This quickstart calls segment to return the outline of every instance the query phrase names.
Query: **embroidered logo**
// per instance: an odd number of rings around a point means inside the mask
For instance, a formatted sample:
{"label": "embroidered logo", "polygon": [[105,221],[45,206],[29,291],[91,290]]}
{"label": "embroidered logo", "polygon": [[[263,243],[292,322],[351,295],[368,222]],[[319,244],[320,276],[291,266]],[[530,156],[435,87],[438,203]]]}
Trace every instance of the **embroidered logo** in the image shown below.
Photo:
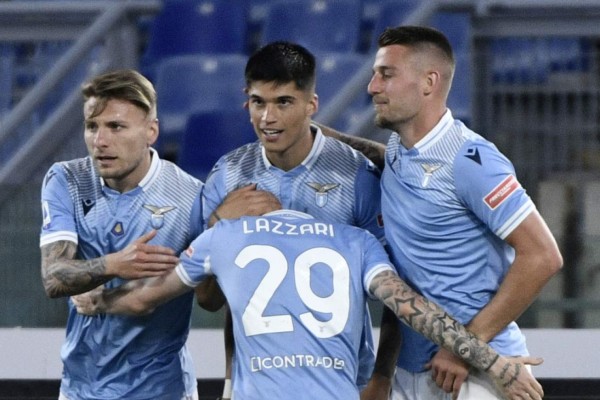
{"label": "embroidered logo", "polygon": [[164,224],[164,214],[175,209],[175,206],[164,206],[162,207],[150,205],[145,204],[143,207],[152,212],[151,221],[151,226],[155,229],[160,229]]}
{"label": "embroidered logo", "polygon": [[84,216],[88,215],[87,214],[95,204],[95,203],[93,200],[89,199],[86,199],[82,200],[82,205]]}
{"label": "embroidered logo", "polygon": [[484,197],[484,201],[489,208],[493,210],[499,206],[517,190],[521,185],[517,180],[515,176],[511,175],[506,178],[499,184],[488,194]]}
{"label": "embroidered logo", "polygon": [[424,176],[422,184],[422,187],[426,187],[428,184],[434,172],[439,169],[442,165],[440,164],[428,164],[424,163],[420,165],[423,168],[424,172]]}
{"label": "embroidered logo", "polygon": [[327,204],[328,200],[328,192],[340,186],[340,183],[332,183],[322,184],[314,182],[308,182],[307,185],[316,191],[315,196],[315,201],[316,205],[322,208]]}
{"label": "embroidered logo", "polygon": [[124,232],[123,226],[121,222],[116,222],[111,231],[115,236],[121,236],[125,233]]}
{"label": "embroidered logo", "polygon": [[482,166],[481,159],[479,152],[477,148],[470,148],[468,149],[467,150],[467,154],[464,156],[472,160]]}

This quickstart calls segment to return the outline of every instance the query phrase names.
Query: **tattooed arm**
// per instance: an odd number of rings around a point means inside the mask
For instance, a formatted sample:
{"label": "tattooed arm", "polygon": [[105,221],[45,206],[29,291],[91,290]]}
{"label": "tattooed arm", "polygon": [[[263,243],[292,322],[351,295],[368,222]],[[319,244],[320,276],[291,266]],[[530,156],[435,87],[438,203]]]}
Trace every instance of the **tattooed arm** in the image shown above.
{"label": "tattooed arm", "polygon": [[452,352],[474,367],[488,373],[508,399],[519,399],[524,398],[541,399],[543,395],[542,387],[521,364],[501,356],[484,342],[480,340],[438,306],[415,292],[392,271],[388,270],[380,273],[374,277],[368,290],[389,308],[405,323],[434,342]]}
{"label": "tattooed arm", "polygon": [[360,152],[374,163],[381,171],[384,167],[385,161],[385,145],[378,142],[361,137],[349,135],[338,131],[330,127],[317,123],[313,121],[313,123],[317,125],[325,136],[329,136],[341,141],[349,145],[356,150]]}
{"label": "tattooed arm", "polygon": [[124,279],[134,279],[161,275],[175,267],[179,260],[172,250],[164,246],[152,245],[146,243],[156,235],[156,231],[152,231],[144,235],[121,251],[96,258],[87,260],[76,259],[77,246],[74,242],[66,241],[58,241],[42,246],[41,251],[41,269],[43,285],[48,296],[54,298],[73,295],[86,292],[102,284],[115,277],[120,277]]}

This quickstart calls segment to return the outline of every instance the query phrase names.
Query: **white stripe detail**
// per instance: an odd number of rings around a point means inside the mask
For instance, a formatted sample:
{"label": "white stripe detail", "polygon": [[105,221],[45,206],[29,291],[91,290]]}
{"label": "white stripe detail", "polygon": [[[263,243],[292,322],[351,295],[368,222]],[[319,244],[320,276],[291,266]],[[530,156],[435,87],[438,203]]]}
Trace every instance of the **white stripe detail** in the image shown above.
{"label": "white stripe detail", "polygon": [[40,238],[40,247],[45,246],[45,245],[59,241],[69,241],[78,244],[78,237],[76,233],[68,231],[58,231],[60,232],[55,232],[48,234],[42,235]]}
{"label": "white stripe detail", "polygon": [[502,239],[505,239],[528,215],[536,209],[534,203],[530,200],[524,204],[496,231],[496,235]]}
{"label": "white stripe detail", "polygon": [[383,263],[376,266],[370,270],[368,274],[364,277],[363,282],[365,290],[368,294],[371,299],[378,300],[369,292],[369,288],[374,277],[380,273],[389,270],[396,272],[392,265],[387,263]]}
{"label": "white stripe detail", "polygon": [[188,274],[181,263],[179,263],[176,268],[175,270],[178,276],[182,282],[183,283],[187,286],[193,288],[195,288],[198,284],[193,281]]}

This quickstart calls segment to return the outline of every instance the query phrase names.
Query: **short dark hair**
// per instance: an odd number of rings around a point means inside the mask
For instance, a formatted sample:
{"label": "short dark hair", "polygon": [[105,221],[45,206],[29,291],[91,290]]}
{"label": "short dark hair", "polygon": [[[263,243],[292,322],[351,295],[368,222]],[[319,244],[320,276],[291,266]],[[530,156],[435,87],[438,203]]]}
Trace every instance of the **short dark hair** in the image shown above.
{"label": "short dark hair", "polygon": [[417,26],[399,26],[397,27],[389,27],[382,32],[378,39],[378,45],[380,48],[392,45],[401,45],[418,49],[428,46],[433,46],[441,51],[441,52],[454,66],[455,62],[453,51],[450,43],[446,36],[441,32],[431,27]]}
{"label": "short dark hair", "polygon": [[104,74],[98,75],[82,85],[82,94],[85,102],[92,97],[97,98],[98,101],[93,111],[92,116],[96,116],[104,110],[108,101],[112,99],[117,99],[127,101],[133,104],[144,111],[148,115],[156,116],[157,95],[151,82],[137,71],[129,69],[123,69],[109,72]]}
{"label": "short dark hair", "polygon": [[294,43],[282,41],[277,41],[266,45],[256,51],[249,59],[246,65],[245,72],[245,77],[247,88],[255,81],[274,82],[279,85],[294,82],[297,88],[301,90],[314,89],[315,85],[315,77],[316,63],[314,55],[309,52],[306,48]]}

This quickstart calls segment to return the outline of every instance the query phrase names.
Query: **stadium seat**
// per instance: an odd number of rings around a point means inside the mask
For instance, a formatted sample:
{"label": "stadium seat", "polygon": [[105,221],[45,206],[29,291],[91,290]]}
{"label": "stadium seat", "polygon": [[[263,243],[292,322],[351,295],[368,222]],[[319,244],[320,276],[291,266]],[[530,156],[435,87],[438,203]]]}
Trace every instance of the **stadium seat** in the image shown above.
{"label": "stadium seat", "polygon": [[388,0],[381,3],[378,9],[378,13],[374,21],[371,37],[370,51],[374,51],[378,48],[377,43],[379,36],[386,28],[399,26],[419,5],[420,1],[418,0]]}
{"label": "stadium seat", "polygon": [[450,42],[455,53],[462,53],[470,51],[471,41],[472,35],[470,14],[467,12],[439,11],[434,13],[430,20],[430,25],[444,33]]}
{"label": "stadium seat", "polygon": [[[340,91],[343,87],[360,69],[372,57],[351,52],[347,53],[321,53],[317,58],[317,71],[316,92],[319,97],[319,109],[323,110],[329,103]],[[353,117],[360,111],[370,104],[370,97],[365,89],[362,95],[356,97],[356,98],[340,118],[332,124],[334,128],[342,130],[346,129],[349,125]]]}
{"label": "stadium seat", "polygon": [[176,163],[184,170],[204,181],[212,167],[221,156],[233,149],[257,139],[249,119],[248,111],[244,109],[228,109],[226,110],[195,112],[188,119],[182,140],[181,149]]}
{"label": "stadium seat", "polygon": [[165,0],[163,8],[151,24],[149,31],[148,43],[141,61],[142,71],[152,79],[155,72],[156,63],[165,58],[178,55],[193,54],[244,53],[246,49],[246,13],[247,7],[242,0],[231,0],[227,1],[213,0]]}
{"label": "stadium seat", "polygon": [[262,29],[260,44],[263,45],[276,40],[289,40],[300,44],[313,53],[322,52],[338,52],[357,51],[360,41],[360,31],[362,12],[362,3],[358,0],[296,0],[283,2],[274,2],[268,9]]}
{"label": "stadium seat", "polygon": [[158,67],[155,85],[158,97],[158,112],[160,124],[160,133],[157,148],[162,155],[174,155],[177,151],[178,144],[182,137],[189,115],[198,111],[210,111],[226,109],[241,109],[246,97],[243,91],[245,85],[244,76],[246,57],[240,54],[217,54],[215,55],[191,55],[172,57],[161,62]]}
{"label": "stadium seat", "polygon": [[451,110],[454,117],[462,121],[469,126],[472,119],[472,99],[473,95],[472,78],[473,80],[470,53],[459,53],[455,54],[456,62],[456,67],[452,85],[448,98],[448,106]]}
{"label": "stadium seat", "polygon": [[9,111],[12,106],[13,83],[15,74],[14,75],[15,49],[11,44],[8,43],[4,44],[0,44],[0,119]]}

